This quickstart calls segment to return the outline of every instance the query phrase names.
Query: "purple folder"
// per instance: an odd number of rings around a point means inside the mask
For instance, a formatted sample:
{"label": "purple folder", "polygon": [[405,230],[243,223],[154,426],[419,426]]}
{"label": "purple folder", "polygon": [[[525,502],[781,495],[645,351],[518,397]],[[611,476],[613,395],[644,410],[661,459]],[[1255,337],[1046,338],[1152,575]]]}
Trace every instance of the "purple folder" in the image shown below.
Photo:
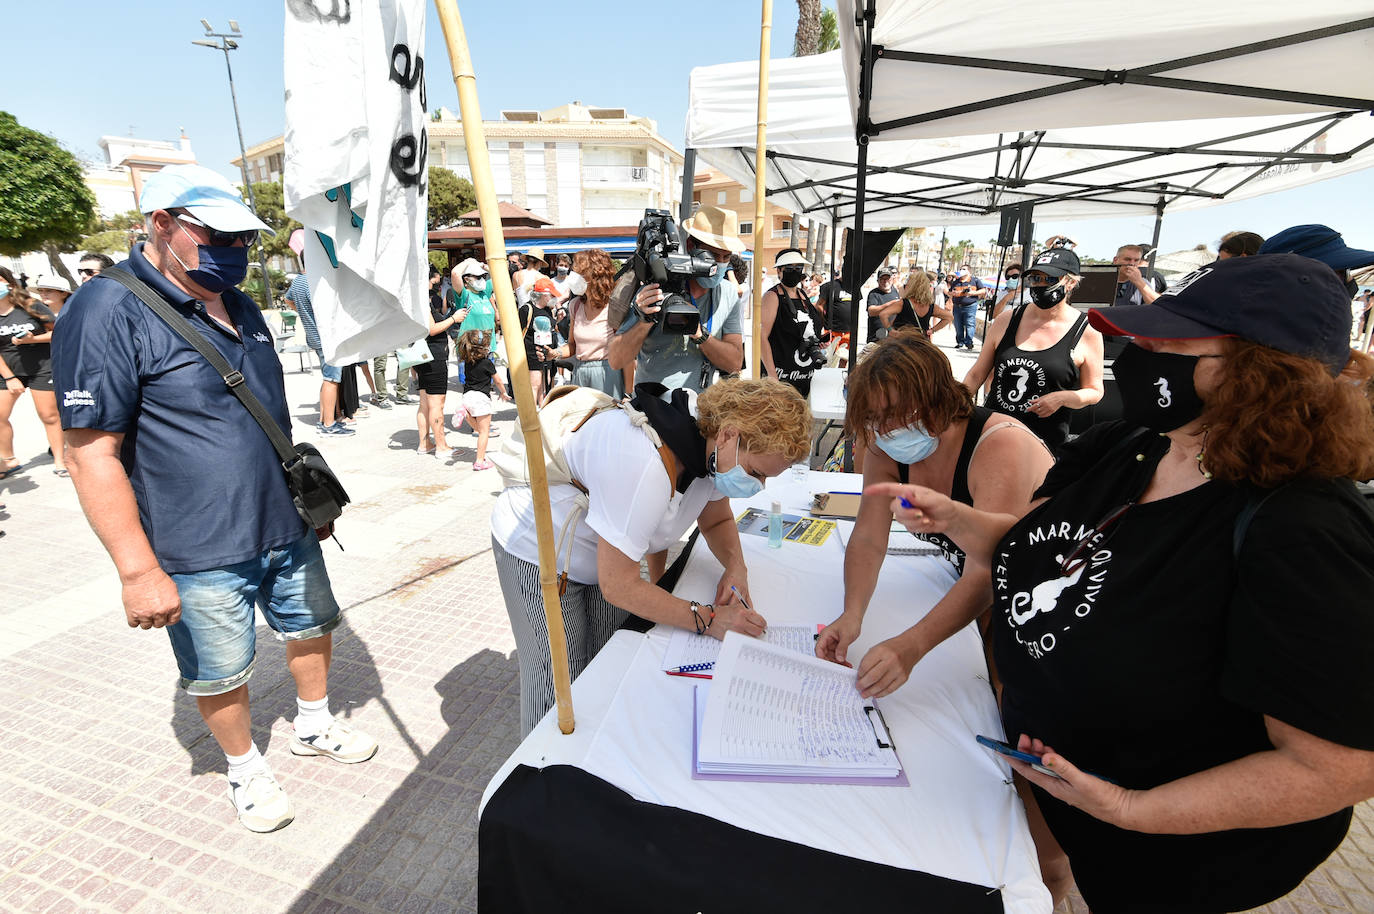
{"label": "purple folder", "polygon": [[691,777],[695,780],[815,784],[832,784],[874,787],[911,786],[903,767],[895,778],[872,778],[828,775],[821,771],[805,775],[776,775],[729,773],[701,773],[698,769],[698,750],[701,719],[698,714],[698,688],[693,688],[693,731]]}

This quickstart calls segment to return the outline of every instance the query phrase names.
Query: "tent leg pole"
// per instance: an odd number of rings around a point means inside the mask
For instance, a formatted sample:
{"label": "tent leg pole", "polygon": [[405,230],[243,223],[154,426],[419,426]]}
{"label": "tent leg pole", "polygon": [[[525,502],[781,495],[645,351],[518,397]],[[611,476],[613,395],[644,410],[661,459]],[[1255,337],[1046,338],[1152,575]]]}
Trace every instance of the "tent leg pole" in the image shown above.
{"label": "tent leg pole", "polygon": [[[772,19],[772,0],[761,0],[761,27],[757,105],[755,174],[755,211],[753,239],[753,275],[750,282],[751,298],[751,344],[746,355],[748,362],[744,367],[744,377],[761,378],[763,370],[762,347],[766,342],[762,338],[762,263],[765,238],[766,202],[766,135]],[[794,215],[793,234],[795,239],[796,228]]]}
{"label": "tent leg pole", "polygon": [[687,148],[684,153],[684,159],[681,196],[678,215],[679,222],[683,222],[690,218],[694,185],[694,177],[696,161],[696,150],[692,148]]}
{"label": "tent leg pole", "polygon": [[1161,196],[1156,205],[1156,216],[1154,224],[1151,244],[1152,246],[1149,258],[1149,272],[1153,275],[1157,254],[1158,246],[1160,241],[1164,208],[1164,201]]}
{"label": "tent leg pole", "polygon": [[[506,265],[506,252],[477,93],[475,71],[455,0],[436,0],[436,8],[447,47],[461,110],[465,142],[480,213],[487,261],[490,270],[521,430],[525,441],[541,441],[541,432],[510,277]],[[563,735],[573,733],[574,725],[567,644],[556,577],[556,561],[554,535],[546,469],[543,460],[534,460],[528,465],[538,545],[539,577],[547,627],[558,724]]]}

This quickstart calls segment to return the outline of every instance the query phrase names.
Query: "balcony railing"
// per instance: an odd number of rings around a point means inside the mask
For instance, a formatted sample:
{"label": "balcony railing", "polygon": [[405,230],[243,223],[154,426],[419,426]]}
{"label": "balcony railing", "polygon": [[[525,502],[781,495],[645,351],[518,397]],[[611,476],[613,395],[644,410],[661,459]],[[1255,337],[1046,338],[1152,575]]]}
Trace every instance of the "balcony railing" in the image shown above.
{"label": "balcony railing", "polygon": [[588,166],[584,165],[582,170],[584,183],[637,184],[646,184],[650,182],[651,170],[646,166],[592,165]]}
{"label": "balcony railing", "polygon": [[[777,240],[790,239],[791,235],[791,229],[774,229],[771,235],[772,239]],[[805,227],[798,228],[798,239],[807,237],[808,231]]]}

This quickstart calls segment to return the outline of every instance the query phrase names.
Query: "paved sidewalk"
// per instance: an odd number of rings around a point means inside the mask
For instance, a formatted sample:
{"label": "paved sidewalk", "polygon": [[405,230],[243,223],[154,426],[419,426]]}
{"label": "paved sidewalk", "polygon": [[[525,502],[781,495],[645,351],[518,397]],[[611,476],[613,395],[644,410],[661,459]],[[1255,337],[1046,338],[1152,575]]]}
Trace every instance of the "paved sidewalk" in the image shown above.
{"label": "paved sidewalk", "polygon": [[[260,626],[256,670],[250,685],[255,739],[291,796],[298,818],[287,828],[267,836],[238,827],[224,793],[223,759],[193,705],[175,686],[175,669],[165,635],[126,627],[112,565],[82,515],[69,481],[53,475],[40,427],[26,399],[15,409],[16,453],[29,461],[25,472],[0,482],[0,549],[7,573],[0,592],[0,868],[0,910],[143,912],[446,912],[476,910],[476,805],[490,776],[516,744],[518,683],[514,647],[490,556],[487,516],[501,482],[494,471],[471,472],[473,436],[450,432],[458,457],[417,457],[414,406],[369,410],[352,438],[315,437],[313,431],[319,376],[287,360],[287,386],[300,440],[316,439],[354,498],[338,530],[346,552],[326,542],[325,555],[347,621],[336,634],[331,693],[333,709],[379,738],[382,747],[374,761],[354,767],[288,753],[294,694],[281,644]],[[1374,818],[1364,806],[1349,839],[1323,869],[1271,912],[1374,911]],[[497,426],[509,434],[515,413],[509,406],[497,412]],[[963,370],[972,357],[946,349]],[[1082,914],[1087,908],[1072,901],[1060,911]]]}

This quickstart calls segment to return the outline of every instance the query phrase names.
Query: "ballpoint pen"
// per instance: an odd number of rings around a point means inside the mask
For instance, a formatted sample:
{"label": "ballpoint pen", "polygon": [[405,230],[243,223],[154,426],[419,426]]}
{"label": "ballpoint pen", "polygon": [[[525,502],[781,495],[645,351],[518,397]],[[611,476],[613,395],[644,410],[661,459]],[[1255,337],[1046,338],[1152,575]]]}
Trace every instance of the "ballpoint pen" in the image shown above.
{"label": "ballpoint pen", "polygon": [[742,594],[735,585],[731,585],[730,589],[733,592],[745,609],[752,612],[752,608],[745,600]]}

